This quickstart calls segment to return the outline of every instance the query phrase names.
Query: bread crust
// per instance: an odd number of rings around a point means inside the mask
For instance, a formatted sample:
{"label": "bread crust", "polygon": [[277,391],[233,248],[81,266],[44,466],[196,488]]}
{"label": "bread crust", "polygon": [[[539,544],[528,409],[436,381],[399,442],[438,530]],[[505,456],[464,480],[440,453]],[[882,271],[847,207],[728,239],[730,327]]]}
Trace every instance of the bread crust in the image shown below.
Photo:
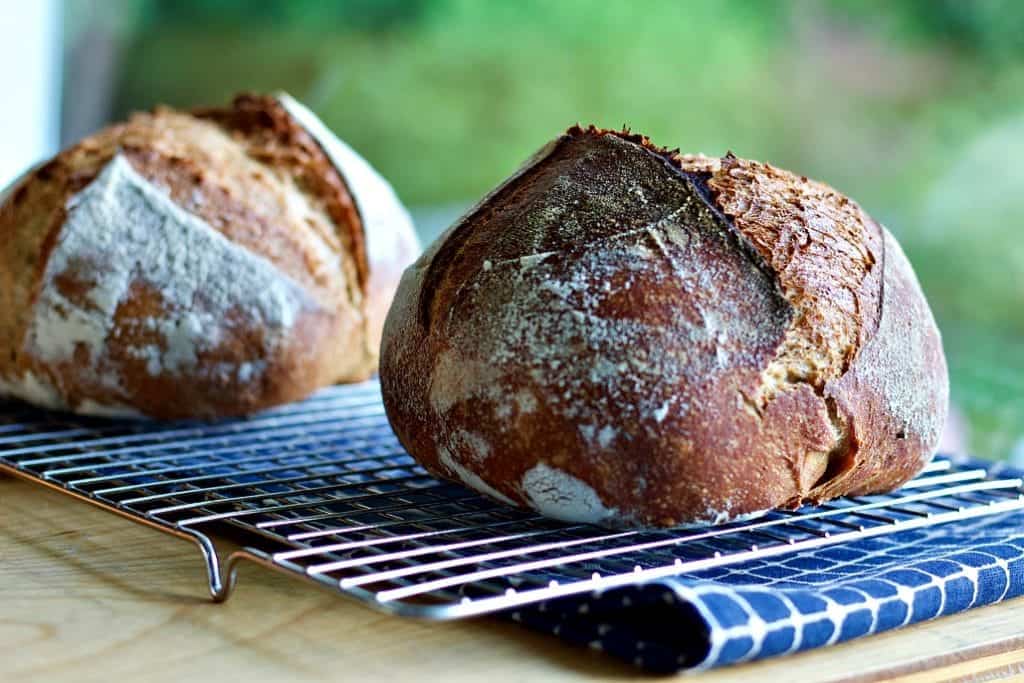
{"label": "bread crust", "polygon": [[945,416],[949,390],[938,331],[910,268],[892,237],[851,201],[825,185],[731,155],[720,160],[678,155],[629,132],[571,128],[458,222],[406,272],[385,326],[380,377],[389,418],[403,445],[431,472],[466,484],[490,496],[571,521],[623,527],[718,522],[782,506],[892,488],[912,477],[932,457]]}
{"label": "bread crust", "polygon": [[[106,129],[69,148],[21,180],[0,209],[0,392],[57,408],[105,414],[141,414],[156,418],[211,417],[245,414],[300,398],[329,383],[365,380],[376,370],[380,322],[371,313],[391,298],[398,279],[394,272],[410,262],[417,248],[410,224],[391,226],[403,248],[370,262],[362,219],[343,176],[310,133],[272,96],[240,95],[228,108],[207,108],[188,113],[160,108]],[[145,271],[133,274],[121,300],[105,314],[97,309],[96,294],[123,270],[143,270],[145,254],[114,250],[109,264],[84,264],[82,250],[91,249],[103,229],[89,226],[71,228],[89,190],[117,165],[122,185],[131,184],[163,208],[196,235],[194,241],[218,252],[200,261],[183,246],[153,259],[159,264],[177,258],[193,265],[243,264],[263,287],[287,299],[287,317],[276,327],[256,314],[262,291],[236,293],[218,321],[212,300],[224,296],[238,272],[187,272],[157,283]],[[39,320],[55,312],[104,325],[102,347],[79,344],[63,355],[39,351]],[[185,366],[167,364],[172,342],[166,328],[195,315],[206,316],[205,328],[195,333]],[[183,284],[181,279],[193,281],[197,292],[189,302],[169,301],[168,291]],[[117,184],[111,178],[106,191],[114,192]]]}

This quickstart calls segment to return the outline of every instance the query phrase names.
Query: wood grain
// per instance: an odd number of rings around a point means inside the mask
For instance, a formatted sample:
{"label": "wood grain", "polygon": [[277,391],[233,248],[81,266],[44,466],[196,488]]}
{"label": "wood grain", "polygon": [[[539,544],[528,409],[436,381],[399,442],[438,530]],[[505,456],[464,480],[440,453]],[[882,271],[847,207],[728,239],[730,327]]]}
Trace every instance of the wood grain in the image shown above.
{"label": "wood grain", "polygon": [[[198,554],[192,546],[44,489],[0,475],[0,680],[34,681],[203,680],[224,676],[231,680],[395,680],[496,681],[651,680],[615,660],[491,619],[435,623],[387,617],[303,583],[256,567],[244,567],[236,594],[221,606],[207,600],[205,578]],[[941,672],[987,680],[989,673],[1024,667],[1024,601],[1018,601],[815,652],[700,675],[708,683],[748,680],[831,681],[874,680],[931,669],[921,681]]]}

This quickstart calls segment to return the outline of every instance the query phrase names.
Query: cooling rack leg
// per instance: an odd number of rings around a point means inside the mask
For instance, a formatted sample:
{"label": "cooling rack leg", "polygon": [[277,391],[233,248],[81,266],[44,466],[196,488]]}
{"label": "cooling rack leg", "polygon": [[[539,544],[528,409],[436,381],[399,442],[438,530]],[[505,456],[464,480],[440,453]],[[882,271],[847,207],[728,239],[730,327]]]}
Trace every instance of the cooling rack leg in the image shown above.
{"label": "cooling rack leg", "polygon": [[283,569],[272,562],[268,556],[256,550],[248,548],[238,550],[229,555],[222,566],[220,556],[213,542],[205,535],[194,530],[184,529],[183,531],[199,548],[204,558],[208,576],[210,594],[214,602],[223,603],[229,598],[237,584],[238,566],[243,560],[286,575],[293,576],[292,572]]}
{"label": "cooling rack leg", "polygon": [[199,548],[206,566],[210,595],[215,602],[224,602],[230,595],[233,579],[229,579],[228,586],[223,583],[219,556],[215,546],[209,538],[203,534],[192,530],[185,530],[186,534],[194,541]]}
{"label": "cooling rack leg", "polygon": [[237,583],[238,565],[244,561],[251,563],[290,577],[295,578],[294,572],[286,569],[274,563],[269,555],[253,548],[244,548],[236,551],[229,555],[221,571],[217,562],[215,550],[208,540],[204,543],[197,539],[206,557],[210,576],[211,593],[215,602],[224,602],[233,591]]}
{"label": "cooling rack leg", "polygon": [[215,602],[223,602],[228,598],[234,583],[234,569],[230,573],[228,584],[223,583],[218,552],[209,537],[197,531],[179,526],[173,527],[158,522],[149,518],[136,515],[81,493],[42,478],[38,478],[14,468],[0,465],[0,475],[7,474],[36,483],[115,514],[134,523],[184,539],[191,541],[198,546],[203,556],[207,572],[210,595]]}

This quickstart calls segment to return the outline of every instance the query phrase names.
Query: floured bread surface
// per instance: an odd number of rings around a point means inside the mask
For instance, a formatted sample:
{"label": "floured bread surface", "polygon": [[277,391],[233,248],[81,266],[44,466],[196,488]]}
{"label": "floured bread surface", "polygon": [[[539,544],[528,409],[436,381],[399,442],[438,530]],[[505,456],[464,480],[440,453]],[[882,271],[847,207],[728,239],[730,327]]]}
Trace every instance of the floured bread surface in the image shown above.
{"label": "floured bread surface", "polygon": [[[200,110],[193,115],[164,109],[136,116],[79,143],[29,175],[0,206],[0,266],[0,392],[44,406],[100,415],[140,414],[158,417],[202,417],[245,413],[304,396],[321,385],[366,378],[376,367],[378,330],[369,321],[369,308],[396,287],[397,277],[374,285],[360,213],[340,173],[318,142],[274,97],[240,96],[230,109]],[[398,252],[381,267],[394,269],[412,257]],[[407,218],[393,227],[403,236],[409,229]]]}
{"label": "floured bread surface", "polygon": [[[620,526],[714,523],[858,490],[885,490],[913,476],[932,454],[946,410],[946,377],[937,330],[911,271],[886,232],[835,190],[752,161],[681,158],[628,133],[576,128],[555,142],[456,224],[405,274],[384,331],[381,378],[389,418],[404,446],[428,469],[490,495],[562,520]],[[911,377],[920,389],[911,397],[901,377]]]}
{"label": "floured bread surface", "polygon": [[197,217],[186,212],[138,174],[121,154],[113,158],[94,182],[68,202],[66,223],[59,233],[44,272],[24,346],[25,353],[48,367],[81,366],[75,387],[77,395],[107,394],[124,406],[139,403],[125,377],[141,370],[154,379],[192,377],[212,386],[235,387],[261,381],[269,360],[278,357],[298,317],[318,306],[302,288],[265,259],[232,242]]}

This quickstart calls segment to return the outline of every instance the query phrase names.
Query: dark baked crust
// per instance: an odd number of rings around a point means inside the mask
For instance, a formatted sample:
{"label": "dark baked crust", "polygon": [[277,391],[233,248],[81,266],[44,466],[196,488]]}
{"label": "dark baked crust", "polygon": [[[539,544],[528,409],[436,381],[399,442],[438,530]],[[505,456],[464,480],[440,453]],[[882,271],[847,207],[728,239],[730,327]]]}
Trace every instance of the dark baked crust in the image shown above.
{"label": "dark baked crust", "polygon": [[[28,374],[54,389],[62,404],[75,410],[85,402],[119,411],[122,407],[158,418],[223,416],[248,413],[302,397],[329,383],[364,380],[376,370],[381,319],[371,313],[390,300],[398,279],[394,273],[411,260],[415,245],[378,263],[369,263],[360,215],[341,175],[317,143],[272,96],[242,95],[229,107],[183,113],[161,107],[104,130],[67,149],[22,180],[0,210],[0,380],[14,381]],[[247,320],[226,321],[215,333],[221,341],[199,355],[197,368],[237,368],[267,348],[266,371],[250,379],[248,373],[150,373],[134,349],[161,341],[136,322],[165,314],[159,295],[138,282],[117,311],[105,348],[105,361],[123,377],[118,389],[101,384],[81,367],[82,358],[69,358],[59,363],[38,358],[25,345],[45,269],[66,222],[68,201],[90,185],[118,154],[132,169],[185,210],[243,249],[266,259],[309,299],[285,340],[269,350],[262,327]],[[88,273],[66,277],[60,286],[68,300],[87,308],[87,289],[95,278]],[[373,273],[377,267],[390,278]]]}
{"label": "dark baked crust", "polygon": [[852,202],[830,188],[753,161],[680,156],[627,132],[574,128],[545,149],[445,234],[405,275],[386,324],[382,349],[381,382],[389,418],[403,445],[428,469],[500,499],[569,520],[636,526],[719,521],[779,506],[895,487],[915,474],[931,457],[945,416],[948,388],[938,333],[916,281],[895,241]]}

